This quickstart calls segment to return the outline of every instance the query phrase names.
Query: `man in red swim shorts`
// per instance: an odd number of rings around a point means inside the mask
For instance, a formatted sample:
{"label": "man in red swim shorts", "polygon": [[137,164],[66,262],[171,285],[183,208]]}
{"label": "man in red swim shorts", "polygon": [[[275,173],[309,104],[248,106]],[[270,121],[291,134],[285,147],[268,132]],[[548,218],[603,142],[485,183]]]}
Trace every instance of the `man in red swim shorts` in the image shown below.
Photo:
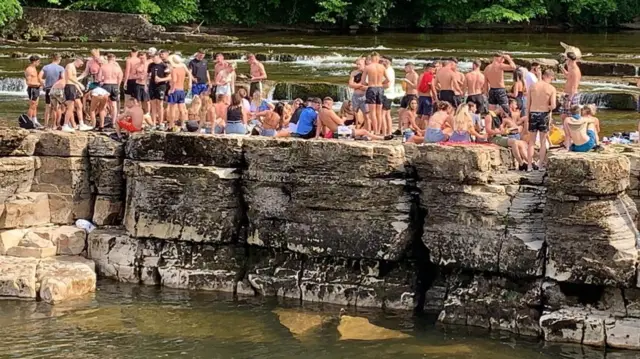
{"label": "man in red swim shorts", "polygon": [[[115,128],[118,139],[122,139],[122,130],[123,130],[129,133],[133,133],[138,132],[142,130],[143,123],[145,122],[144,114],[139,102],[135,97],[129,97],[126,101],[125,106],[125,110],[123,114],[119,116],[115,124]],[[150,123],[150,119],[148,122]]]}

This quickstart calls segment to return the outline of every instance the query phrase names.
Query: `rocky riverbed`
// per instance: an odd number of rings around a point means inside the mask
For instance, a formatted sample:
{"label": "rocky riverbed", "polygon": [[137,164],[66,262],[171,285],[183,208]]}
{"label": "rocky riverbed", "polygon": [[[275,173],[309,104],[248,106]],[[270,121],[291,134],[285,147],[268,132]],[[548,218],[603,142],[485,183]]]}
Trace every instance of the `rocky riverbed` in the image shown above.
{"label": "rocky riverbed", "polygon": [[[640,350],[640,326],[636,231],[640,148],[623,147],[605,154],[554,153],[546,173],[515,173],[509,152],[493,146],[449,146],[326,140],[321,141],[156,133],[135,135],[124,145],[97,134],[31,133],[25,130],[3,129],[0,144],[3,197],[2,234],[5,257],[0,256],[0,273],[24,267],[33,289],[28,296],[47,300],[40,283],[46,283],[39,271],[55,267],[45,259],[29,259],[18,266],[16,253],[25,251],[84,256],[93,261],[98,276],[126,282],[193,290],[213,290],[241,296],[274,297],[302,302],[330,303],[350,307],[437,313],[441,323],[481,327],[554,341]],[[86,237],[69,226],[77,218],[92,220],[99,227]],[[20,296],[2,287],[0,296]],[[67,257],[54,257],[58,262],[67,263]],[[72,261],[85,264],[79,256]]]}

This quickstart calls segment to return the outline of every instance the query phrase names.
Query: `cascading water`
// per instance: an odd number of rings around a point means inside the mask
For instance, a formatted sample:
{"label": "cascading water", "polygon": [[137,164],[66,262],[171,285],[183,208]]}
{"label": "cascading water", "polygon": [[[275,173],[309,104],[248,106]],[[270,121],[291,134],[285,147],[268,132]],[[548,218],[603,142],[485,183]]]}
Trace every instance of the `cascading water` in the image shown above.
{"label": "cascading water", "polygon": [[25,80],[21,78],[2,78],[0,81],[0,94],[4,95],[21,96],[26,96],[26,88],[27,88]]}
{"label": "cascading water", "polygon": [[589,104],[595,104],[597,108],[607,108],[609,104],[609,95],[605,93],[582,93],[580,97],[580,104],[584,105]]}

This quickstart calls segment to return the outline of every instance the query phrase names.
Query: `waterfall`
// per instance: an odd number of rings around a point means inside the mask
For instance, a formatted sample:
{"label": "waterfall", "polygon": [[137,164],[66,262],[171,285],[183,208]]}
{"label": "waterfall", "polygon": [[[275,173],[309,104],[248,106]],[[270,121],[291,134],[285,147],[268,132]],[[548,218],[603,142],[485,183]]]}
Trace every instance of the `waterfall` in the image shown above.
{"label": "waterfall", "polygon": [[595,104],[597,108],[605,108],[609,107],[610,98],[609,94],[605,93],[582,93],[580,96],[580,104],[582,105],[591,104]]}
{"label": "waterfall", "polygon": [[2,78],[0,81],[0,94],[4,95],[21,96],[26,96],[26,88],[27,88],[25,80],[22,78]]}
{"label": "waterfall", "polygon": [[349,87],[346,85],[338,85],[337,94],[337,101],[342,102],[346,100],[350,100],[353,94],[353,89]]}

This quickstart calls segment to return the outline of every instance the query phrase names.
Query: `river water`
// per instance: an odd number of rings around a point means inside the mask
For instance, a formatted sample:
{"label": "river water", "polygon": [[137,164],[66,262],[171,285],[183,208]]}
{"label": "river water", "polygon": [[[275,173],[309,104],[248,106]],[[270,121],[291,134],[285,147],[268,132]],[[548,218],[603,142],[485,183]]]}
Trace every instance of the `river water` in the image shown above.
{"label": "river water", "polygon": [[[339,307],[331,306],[322,307],[265,301],[238,299],[210,292],[191,292],[123,284],[102,280],[94,297],[52,307],[41,303],[21,301],[0,301],[0,326],[3,339],[0,343],[0,358],[80,358],[84,359],[99,358],[186,358],[263,359],[286,358],[325,359],[354,358],[504,359],[589,358],[636,358],[638,353],[621,351],[606,353],[602,350],[579,346],[546,343],[465,328],[437,328],[429,318],[417,318],[402,314],[375,312],[346,313],[350,316],[339,319]],[[372,339],[373,326],[390,329],[386,339]],[[348,326],[353,317],[365,317],[371,324],[359,325],[354,330]]]}
{"label": "river water", "polygon": [[[612,34],[530,34],[476,33],[352,35],[305,35],[286,33],[242,34],[234,42],[212,46],[208,44],[192,44],[166,45],[170,50],[179,51],[188,57],[199,48],[206,48],[213,52],[238,53],[238,74],[248,74],[248,65],[240,56],[247,52],[267,55],[268,60],[264,63],[270,79],[280,83],[326,82],[342,86],[339,97],[348,98],[349,92],[345,87],[354,59],[358,56],[375,50],[392,57],[398,78],[402,77],[404,64],[408,61],[420,64],[439,58],[454,56],[462,60],[459,65],[464,72],[471,68],[471,60],[480,57],[487,58],[497,50],[508,50],[515,58],[536,58],[557,59],[563,48],[558,44],[562,41],[581,48],[585,61],[626,63],[635,66],[636,76],[640,62],[640,33],[627,32]],[[128,53],[131,43],[77,43],[36,43],[0,45],[0,119],[6,124],[14,124],[16,117],[26,109],[26,95],[22,72],[27,63],[26,58],[31,54],[47,55],[55,51],[87,56],[90,48],[96,47],[113,52],[122,60]],[[635,111],[621,111],[608,109],[607,95],[613,93],[639,94],[634,76],[584,76],[581,91],[590,94],[589,99],[601,108],[600,116],[604,135],[617,131],[629,131],[635,129],[639,117]],[[555,84],[560,90],[563,85],[563,79],[558,79]],[[149,48],[149,44],[134,44],[140,48]],[[401,96],[401,90],[397,90],[397,96]]]}

